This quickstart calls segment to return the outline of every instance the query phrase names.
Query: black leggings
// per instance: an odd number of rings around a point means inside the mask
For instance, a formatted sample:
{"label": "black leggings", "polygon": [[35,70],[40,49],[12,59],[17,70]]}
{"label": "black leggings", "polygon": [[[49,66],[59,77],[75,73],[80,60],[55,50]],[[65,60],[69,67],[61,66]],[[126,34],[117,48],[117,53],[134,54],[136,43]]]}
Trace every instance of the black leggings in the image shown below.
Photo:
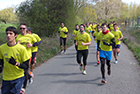
{"label": "black leggings", "polygon": [[26,89],[27,83],[30,78],[31,78],[31,76],[28,72],[28,70],[24,70],[25,79],[23,84],[23,88]]}
{"label": "black leggings", "polygon": [[63,41],[65,47],[66,43],[66,38],[64,38],[60,37],[60,45],[61,47]]}
{"label": "black leggings", "polygon": [[88,49],[86,50],[78,50],[77,53],[77,61],[80,65],[81,61],[82,55],[83,57],[83,64],[86,65],[87,65],[87,61],[88,53]]}
{"label": "black leggings", "polygon": [[76,42],[76,40],[74,40],[75,48],[77,52],[78,47],[79,46],[75,44]]}
{"label": "black leggings", "polygon": [[102,78],[106,79],[105,78],[105,59],[106,61],[106,63],[108,67],[106,68],[109,70],[110,70],[111,64],[110,65],[110,60],[107,60],[104,58],[100,57],[101,64],[101,68]]}

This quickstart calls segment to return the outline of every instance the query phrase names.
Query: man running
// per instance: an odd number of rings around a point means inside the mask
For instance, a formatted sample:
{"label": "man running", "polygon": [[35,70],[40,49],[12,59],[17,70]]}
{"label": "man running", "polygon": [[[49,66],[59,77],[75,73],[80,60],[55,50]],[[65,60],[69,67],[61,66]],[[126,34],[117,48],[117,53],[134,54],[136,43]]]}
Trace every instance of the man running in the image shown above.
{"label": "man running", "polygon": [[[36,62],[36,58],[38,49],[38,47],[41,43],[41,39],[37,34],[33,33],[32,34],[32,30],[29,26],[27,29],[27,33],[32,35],[37,41],[37,44],[36,42],[35,47],[32,47],[32,56],[31,65],[30,74],[33,78],[34,75],[33,74],[33,69]],[[34,80],[29,80],[29,83],[33,83],[32,82],[30,82]],[[33,79],[32,77],[31,79]]]}
{"label": "man running", "polygon": [[108,72],[107,71],[108,75],[111,75],[111,66],[110,62],[112,55],[112,46],[115,46],[115,40],[114,35],[110,32],[109,31],[106,24],[102,24],[102,33],[98,34],[97,39],[97,50],[101,52],[98,53],[100,53],[99,57],[100,55],[101,66],[101,70],[102,78],[101,82],[103,83],[107,83],[105,77],[105,63],[106,61]]}
{"label": "man running", "polygon": [[64,23],[61,23],[61,28],[60,26],[58,32],[60,36],[60,46],[61,50],[60,54],[62,54],[63,52],[63,50],[62,41],[64,45],[64,55],[66,52],[66,42],[68,31],[67,27],[65,27]]}
{"label": "man running", "polygon": [[[18,43],[19,43],[25,47],[27,51],[27,53],[30,57],[30,59],[29,66],[30,66],[32,54],[32,50],[31,52],[32,47],[35,47],[37,42],[37,41],[32,35],[28,34],[27,34],[26,30],[27,32],[27,24],[24,22],[20,24],[20,28],[21,34],[18,35],[16,39]],[[28,68],[26,71],[25,69],[25,80],[23,85],[23,89],[22,87],[21,92],[25,92],[25,91],[27,84],[28,79],[32,78],[31,77],[28,72]]]}
{"label": "man running", "polygon": [[79,31],[79,25],[77,23],[75,26],[75,29],[72,34],[74,37],[74,41],[76,52],[77,54],[77,47],[78,47],[76,43],[76,38],[77,34]]}
{"label": "man running", "polygon": [[[87,63],[88,51],[88,47],[91,43],[91,40],[90,35],[85,32],[85,27],[82,23],[80,26],[80,31],[77,35],[76,40],[76,44],[78,44],[77,59],[77,61],[80,66],[80,71],[83,71],[83,74],[86,75],[86,67]],[[83,56],[83,64],[81,63],[81,59]]]}
{"label": "man running", "polygon": [[116,28],[118,28],[117,24],[115,24],[113,25],[114,29],[114,30],[110,32],[115,36],[116,46],[114,47],[113,45],[113,53],[115,60],[115,62],[113,63],[117,64],[118,63],[117,56],[119,55],[120,51],[120,47],[121,41],[123,38],[122,32],[121,31]]}
{"label": "man running", "polygon": [[89,34],[90,36],[90,34],[92,30],[92,29],[89,24],[90,23],[87,23],[85,28],[85,32]]}
{"label": "man running", "polygon": [[94,41],[96,41],[95,45],[96,49],[96,53],[97,63],[97,65],[101,64],[99,62],[99,51],[97,49],[97,38],[96,40],[97,35],[101,33],[100,30],[101,32],[100,27],[100,25],[97,26],[97,31],[96,31],[93,33]]}
{"label": "man running", "polygon": [[4,94],[19,94],[23,83],[25,78],[24,77],[24,69],[28,70],[28,66],[30,58],[30,57],[27,53],[27,51],[25,47],[21,45],[16,42],[16,38],[18,34],[18,32],[16,28],[14,27],[8,27],[6,30],[6,34],[8,41],[8,42],[0,46],[0,73],[3,72],[2,74],[3,78],[2,82],[1,93]]}

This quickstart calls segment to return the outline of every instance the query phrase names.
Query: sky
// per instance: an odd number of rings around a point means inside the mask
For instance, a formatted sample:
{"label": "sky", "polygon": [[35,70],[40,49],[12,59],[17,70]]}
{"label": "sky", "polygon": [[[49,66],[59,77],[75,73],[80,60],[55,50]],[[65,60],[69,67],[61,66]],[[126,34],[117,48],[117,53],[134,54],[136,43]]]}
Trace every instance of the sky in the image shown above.
{"label": "sky", "polygon": [[[20,4],[22,2],[27,1],[25,0],[0,0],[0,10],[10,7],[13,7]],[[140,4],[140,0],[121,0],[124,2],[128,4],[132,3],[131,2]]]}

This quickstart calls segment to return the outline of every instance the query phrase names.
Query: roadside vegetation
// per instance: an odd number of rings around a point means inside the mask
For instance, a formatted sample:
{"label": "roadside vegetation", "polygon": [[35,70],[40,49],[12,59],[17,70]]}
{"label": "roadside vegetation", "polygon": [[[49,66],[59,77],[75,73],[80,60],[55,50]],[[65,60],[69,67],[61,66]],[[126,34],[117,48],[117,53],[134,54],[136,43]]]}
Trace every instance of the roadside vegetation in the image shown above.
{"label": "roadside vegetation", "polygon": [[134,54],[134,55],[138,60],[139,62],[140,60],[140,28],[135,28],[137,27],[131,28],[125,28],[123,27],[121,31],[123,31],[124,38],[123,41]]}

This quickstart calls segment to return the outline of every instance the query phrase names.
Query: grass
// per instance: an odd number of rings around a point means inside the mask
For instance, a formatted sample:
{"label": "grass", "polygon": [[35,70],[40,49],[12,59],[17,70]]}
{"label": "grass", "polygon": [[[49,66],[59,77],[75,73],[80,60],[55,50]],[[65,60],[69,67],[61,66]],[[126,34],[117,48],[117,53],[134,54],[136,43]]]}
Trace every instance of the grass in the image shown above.
{"label": "grass", "polygon": [[140,29],[138,28],[122,28],[123,34],[124,34],[124,38],[123,41],[134,54],[134,55],[138,60],[139,62],[140,60]]}

